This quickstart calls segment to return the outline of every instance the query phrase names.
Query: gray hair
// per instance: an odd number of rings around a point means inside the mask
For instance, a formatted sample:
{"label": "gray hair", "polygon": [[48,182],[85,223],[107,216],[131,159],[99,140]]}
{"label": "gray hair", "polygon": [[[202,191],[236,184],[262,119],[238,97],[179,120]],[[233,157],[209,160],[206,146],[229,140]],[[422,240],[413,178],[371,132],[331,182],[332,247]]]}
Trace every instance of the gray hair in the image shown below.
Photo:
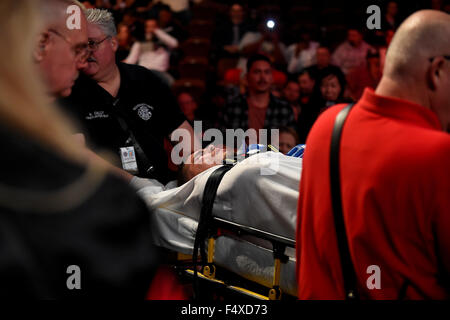
{"label": "gray hair", "polygon": [[89,9],[85,10],[86,16],[88,22],[97,25],[101,29],[106,36],[115,37],[117,34],[115,23],[112,13],[107,10],[103,9]]}

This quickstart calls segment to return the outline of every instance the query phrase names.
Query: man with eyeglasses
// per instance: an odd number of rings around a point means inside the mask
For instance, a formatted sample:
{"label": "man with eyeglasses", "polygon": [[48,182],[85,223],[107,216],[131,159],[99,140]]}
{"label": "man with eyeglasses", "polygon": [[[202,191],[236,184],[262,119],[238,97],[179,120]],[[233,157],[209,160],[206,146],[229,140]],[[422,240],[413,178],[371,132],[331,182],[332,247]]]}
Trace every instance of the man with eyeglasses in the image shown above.
{"label": "man with eyeglasses", "polygon": [[88,139],[88,144],[95,149],[100,148],[108,150],[112,154],[117,156],[116,163],[122,162],[122,168],[134,175],[146,178],[152,178],[164,183],[177,178],[176,174],[168,169],[168,159],[163,140],[170,138],[175,129],[185,129],[190,134],[191,140],[182,142],[193,146],[194,133],[192,127],[182,113],[169,87],[157,76],[152,71],[139,66],[116,62],[115,56],[118,46],[115,23],[111,13],[106,10],[94,9],[87,9],[89,47],[91,54],[81,76],[75,84],[72,95],[63,102],[80,122]]}
{"label": "man with eyeglasses", "polygon": [[[315,123],[306,141],[307,149],[304,157],[298,209],[297,244],[297,271],[300,299],[346,299],[351,289],[356,289],[356,295],[363,299],[450,299],[450,70],[450,16],[440,11],[425,10],[414,13],[399,27],[388,49],[382,78],[376,90],[366,89],[362,97],[350,111],[343,127],[339,150],[340,197],[334,197],[332,202],[330,170],[336,162],[330,160],[332,134],[337,115],[346,105],[335,106],[324,112]],[[342,214],[345,233],[339,231],[339,209],[335,210],[335,203],[342,203]]]}
{"label": "man with eyeglasses", "polygon": [[[87,66],[87,59],[89,55],[87,34],[86,29],[87,22],[84,14],[80,14],[80,28],[68,29],[66,23],[69,16],[66,11],[69,6],[77,4],[73,1],[50,1],[50,4],[41,5],[46,26],[39,37],[37,46],[34,51],[34,58],[38,65],[40,72],[47,87],[49,95],[53,97],[66,97],[70,95],[72,87],[79,75],[79,70]],[[80,7],[80,13],[82,12]]]}
{"label": "man with eyeglasses", "polygon": [[[60,150],[49,145],[27,139],[21,134],[10,141],[14,147],[8,149],[9,156],[19,159],[2,172],[7,182],[9,178],[14,176],[12,194],[23,194],[22,203],[16,206],[3,207],[1,259],[2,281],[0,296],[48,299],[67,298],[133,298],[141,300],[147,297],[164,299],[183,298],[182,291],[177,285],[176,280],[165,272],[157,271],[159,264],[158,253],[152,244],[151,223],[148,209],[130,186],[111,172],[95,169],[87,162],[100,160],[91,156],[85,162],[60,156]],[[71,0],[40,0],[39,5],[43,22],[33,56],[46,86],[49,97],[54,98],[68,96],[81,68],[86,67],[89,54],[86,17],[79,2]],[[66,25],[71,6],[79,6],[80,28],[71,30]],[[29,6],[22,5],[23,1],[19,1],[18,9]],[[162,283],[168,287],[161,293]],[[72,145],[77,142],[68,140]],[[28,163],[25,169],[22,163]],[[24,118],[30,117],[25,113]]]}

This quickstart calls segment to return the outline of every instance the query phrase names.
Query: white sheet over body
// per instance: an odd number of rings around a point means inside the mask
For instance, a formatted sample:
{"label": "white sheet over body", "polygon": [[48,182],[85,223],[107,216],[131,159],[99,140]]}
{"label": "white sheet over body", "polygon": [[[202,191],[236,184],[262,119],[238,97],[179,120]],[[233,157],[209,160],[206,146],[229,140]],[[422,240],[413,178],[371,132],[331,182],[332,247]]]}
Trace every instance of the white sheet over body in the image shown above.
{"label": "white sheet over body", "polygon": [[[301,171],[302,159],[285,156],[279,153],[269,152],[252,156],[239,163],[226,173],[218,189],[213,209],[213,215],[233,222],[252,227],[295,240],[298,193]],[[152,231],[155,244],[162,247],[186,254],[192,254],[198,219],[200,214],[204,188],[210,175],[218,167],[213,167],[197,176],[182,186],[161,192],[163,187],[153,186],[138,186],[138,182],[134,183],[152,213]],[[215,263],[263,285],[270,286],[273,274],[273,254],[267,249],[272,247],[266,243],[247,238],[243,239],[233,239],[226,237],[218,237],[215,252]],[[282,267],[281,288],[294,295],[296,291],[294,250],[288,250],[289,262]]]}

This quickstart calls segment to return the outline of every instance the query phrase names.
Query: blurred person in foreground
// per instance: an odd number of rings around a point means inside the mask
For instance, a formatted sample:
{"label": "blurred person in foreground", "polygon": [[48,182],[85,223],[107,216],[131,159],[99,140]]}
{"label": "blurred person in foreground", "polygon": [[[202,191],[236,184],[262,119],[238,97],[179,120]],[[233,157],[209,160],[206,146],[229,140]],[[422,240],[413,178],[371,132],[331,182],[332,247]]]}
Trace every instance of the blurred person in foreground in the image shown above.
{"label": "blurred person in foreground", "polygon": [[[70,91],[70,80],[76,75],[75,68],[87,57],[78,50],[87,39],[85,27],[86,22],[82,13],[80,29],[74,30],[66,29],[67,7],[79,3],[63,0],[2,0],[0,4],[0,33],[3,43],[0,54],[0,143],[6,152],[2,153],[0,176],[0,279],[1,283],[0,296],[4,298],[33,298],[48,299],[81,297],[90,298],[121,297],[143,299],[155,289],[149,291],[158,263],[156,251],[151,242],[149,214],[144,204],[122,180],[110,174],[100,162],[90,161],[85,149],[74,141],[70,133],[71,126],[49,101],[57,95],[67,95]],[[43,69],[43,62],[51,57],[55,63],[64,62],[59,69]],[[37,71],[45,81],[45,90]],[[46,21],[40,20],[39,9]]]}
{"label": "blurred person in foreground", "polygon": [[[450,86],[450,17],[442,12],[427,10],[414,13],[399,27],[388,50],[382,78],[375,91],[366,89],[361,99],[351,110],[344,127],[340,147],[340,178],[344,224],[346,230],[351,262],[355,270],[357,294],[363,299],[448,299],[450,295],[449,285],[450,261],[450,239],[448,231],[450,227],[450,101],[448,93]],[[307,139],[307,151],[304,157],[298,211],[297,244],[297,271],[300,299],[343,299],[347,296],[344,288],[341,261],[338,249],[331,202],[329,169],[330,165],[330,144],[336,116],[345,106],[341,104],[325,111],[316,122]]]}

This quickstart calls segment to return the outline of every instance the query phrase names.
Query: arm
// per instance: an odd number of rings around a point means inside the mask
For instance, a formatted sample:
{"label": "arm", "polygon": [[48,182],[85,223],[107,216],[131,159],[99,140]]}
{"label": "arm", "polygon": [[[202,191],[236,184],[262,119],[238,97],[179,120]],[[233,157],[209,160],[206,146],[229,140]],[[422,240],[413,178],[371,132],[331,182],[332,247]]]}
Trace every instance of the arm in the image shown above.
{"label": "arm", "polygon": [[264,41],[264,37],[260,36],[258,40],[254,41],[255,37],[253,33],[246,33],[242,39],[239,45],[239,48],[244,56],[249,56],[257,52]]}
{"label": "arm", "polygon": [[164,31],[160,29],[156,29],[154,33],[159,40],[160,40],[171,49],[174,49],[178,47],[178,40],[170,35]]}
{"label": "arm", "polygon": [[140,44],[139,42],[135,42],[132,47],[128,56],[123,62],[127,63],[128,64],[135,64],[138,62],[140,54]]}

